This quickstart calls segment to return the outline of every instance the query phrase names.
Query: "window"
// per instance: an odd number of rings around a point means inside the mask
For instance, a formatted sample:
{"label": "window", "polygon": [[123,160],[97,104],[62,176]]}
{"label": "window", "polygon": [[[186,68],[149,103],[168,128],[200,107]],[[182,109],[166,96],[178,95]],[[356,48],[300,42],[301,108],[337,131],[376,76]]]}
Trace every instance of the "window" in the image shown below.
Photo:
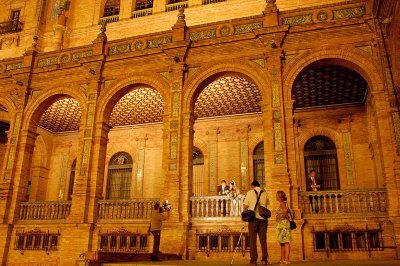
{"label": "window", "polygon": [[16,10],[12,11],[12,19],[11,17],[12,23],[12,31],[17,31],[18,27],[18,25],[20,14],[21,11],[19,10]]}
{"label": "window", "polygon": [[260,183],[260,187],[263,188],[265,187],[265,174],[264,155],[264,143],[260,142],[256,147],[254,150],[253,155],[253,160],[254,176],[254,180],[256,180]]}
{"label": "window", "polygon": [[76,169],[76,159],[75,159],[72,164],[71,169],[70,180],[69,182],[68,195],[67,199],[70,200],[72,199],[71,196],[73,193],[74,182]]}
{"label": "window", "polygon": [[153,6],[153,0],[136,0],[136,10],[140,10],[150,8],[154,7]]}
{"label": "window", "polygon": [[99,232],[99,247],[100,251],[113,252],[122,252],[126,251],[143,252],[147,252],[148,240],[147,233],[136,233],[130,232],[124,229],[122,229],[117,231],[104,233]]}
{"label": "window", "polygon": [[240,239],[240,233],[236,232],[228,233],[224,233],[222,232],[218,234],[213,233],[207,234],[198,234],[197,237],[198,242],[197,245],[197,250],[203,252],[207,252],[207,254],[210,252],[234,252],[235,250],[244,252],[250,250],[250,246],[248,234],[244,233]]}
{"label": "window", "polygon": [[118,0],[108,0],[105,4],[104,10],[104,14],[103,17],[113,16],[115,15],[119,15],[120,7],[120,1]]}
{"label": "window", "polygon": [[16,232],[15,249],[18,250],[46,250],[44,251],[53,250],[57,250],[57,246],[59,233],[55,233],[43,232],[39,229],[35,229],[28,232]]}
{"label": "window", "polygon": [[195,147],[193,147],[193,180],[194,178],[193,187],[193,192],[194,196],[203,196],[204,178],[204,156],[202,152],[199,148]]}
{"label": "window", "polygon": [[121,152],[116,154],[111,158],[108,169],[108,181],[106,197],[107,199],[116,200],[130,199],[131,184],[132,174],[132,159],[130,155],[124,152]]}
{"label": "window", "polygon": [[338,175],[337,154],[335,145],[332,140],[324,136],[316,136],[307,141],[304,148],[304,154],[305,168],[307,176],[311,170],[315,170],[316,174],[321,180],[321,190],[335,190],[340,189]]}
{"label": "window", "polygon": [[168,4],[172,4],[181,2],[185,2],[189,0],[169,0],[168,3]]}
{"label": "window", "polygon": [[352,237],[351,233],[342,233],[342,239],[343,249],[345,250],[349,250],[353,249],[352,238]]}

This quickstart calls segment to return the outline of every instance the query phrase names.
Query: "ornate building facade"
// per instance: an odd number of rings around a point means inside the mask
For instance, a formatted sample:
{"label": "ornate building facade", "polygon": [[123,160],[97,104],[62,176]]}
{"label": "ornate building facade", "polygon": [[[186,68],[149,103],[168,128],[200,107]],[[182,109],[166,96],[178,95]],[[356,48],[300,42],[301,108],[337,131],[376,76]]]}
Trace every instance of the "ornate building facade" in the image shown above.
{"label": "ornate building facade", "polygon": [[[231,257],[244,225],[240,220],[243,197],[234,198],[215,196],[221,180],[234,180],[244,195],[253,180],[258,180],[269,193],[273,218],[277,207],[275,195],[278,190],[286,191],[298,227],[293,233],[292,260],[353,259],[398,259],[400,252],[400,122],[399,113],[400,51],[400,2],[395,0],[289,0],[76,0],[24,0],[10,1],[0,0],[0,30],[0,256],[4,265],[51,264],[69,265],[87,260],[98,262],[141,256],[148,252],[152,239],[147,233],[153,202],[168,200],[172,203],[171,219],[163,223],[161,250],[184,259],[221,259]],[[279,246],[275,239],[274,218],[269,221],[268,245],[271,259],[278,261]],[[312,168],[321,179],[321,190],[307,192],[306,179]],[[238,249],[246,260],[249,256],[248,237],[245,231]]]}

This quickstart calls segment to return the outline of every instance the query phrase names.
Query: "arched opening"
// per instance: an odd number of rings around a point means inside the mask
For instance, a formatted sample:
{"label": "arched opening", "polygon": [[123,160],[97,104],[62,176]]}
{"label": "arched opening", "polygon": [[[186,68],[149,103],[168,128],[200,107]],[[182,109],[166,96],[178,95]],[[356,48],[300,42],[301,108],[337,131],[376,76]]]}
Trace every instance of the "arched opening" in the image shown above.
{"label": "arched opening", "polygon": [[69,181],[68,194],[67,198],[68,200],[72,200],[72,197],[75,180],[76,168],[76,158],[71,165],[70,177]]}
{"label": "arched opening", "polygon": [[115,200],[126,200],[131,198],[132,167],[133,163],[132,158],[128,153],[124,152],[119,152],[112,157],[109,163],[108,170],[108,179],[107,186],[106,199]]}
{"label": "arched opening", "polygon": [[113,16],[115,15],[119,15],[120,9],[120,1],[118,0],[107,0],[104,6],[104,10],[103,17]]}
{"label": "arched opening", "polygon": [[4,106],[0,105],[0,169],[2,169],[5,160],[5,156],[8,138],[7,137],[7,133],[10,129],[10,125],[8,111]]}
{"label": "arched opening", "polygon": [[332,140],[327,137],[323,136],[315,136],[308,140],[304,148],[304,157],[306,173],[310,173],[312,169],[315,171],[315,175],[320,178],[321,182],[320,186],[320,190],[336,190],[340,189],[340,186],[338,173],[338,169],[337,152],[336,147]]}
{"label": "arched opening", "polygon": [[265,183],[265,174],[264,155],[264,142],[260,142],[255,148],[253,154],[253,162],[254,176],[254,180],[257,180],[260,184],[262,189],[263,188],[264,188],[266,184]]}
{"label": "arched opening", "polygon": [[193,181],[194,179],[193,186],[193,192],[194,196],[202,196],[204,192],[205,181],[204,178],[204,170],[205,172],[204,165],[204,155],[202,151],[198,148],[197,147],[193,147]]}

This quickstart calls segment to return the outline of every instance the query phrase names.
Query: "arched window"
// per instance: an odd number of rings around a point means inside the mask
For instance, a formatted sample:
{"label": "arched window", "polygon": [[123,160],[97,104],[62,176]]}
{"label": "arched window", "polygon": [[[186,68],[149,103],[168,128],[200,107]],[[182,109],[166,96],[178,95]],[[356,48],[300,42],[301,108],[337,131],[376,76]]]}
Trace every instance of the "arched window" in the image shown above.
{"label": "arched window", "polygon": [[130,155],[124,152],[119,152],[112,157],[109,163],[108,172],[108,178],[106,198],[113,200],[130,199],[131,184],[132,174],[132,159]]}
{"label": "arched window", "polygon": [[104,10],[104,14],[103,17],[114,16],[114,15],[118,15],[120,10],[120,1],[118,0],[108,0],[105,4]]}
{"label": "arched window", "polygon": [[69,185],[68,192],[68,200],[71,200],[72,199],[71,196],[73,193],[74,182],[75,178],[76,166],[76,159],[75,159],[72,164],[71,169]]}
{"label": "arched window", "polygon": [[204,156],[202,152],[199,148],[195,147],[193,147],[193,179],[194,181],[193,186],[193,190],[194,196],[204,196],[203,192],[204,184]]}
{"label": "arched window", "polygon": [[257,180],[260,184],[261,188],[265,188],[265,174],[264,155],[264,143],[260,142],[256,147],[254,150],[253,155],[253,162],[254,176],[254,180]]}
{"label": "arched window", "polygon": [[315,136],[308,140],[304,148],[304,155],[305,167],[307,176],[311,170],[315,170],[315,175],[321,179],[321,190],[333,190],[340,189],[338,175],[337,154],[336,147],[332,140],[327,137],[323,136]]}

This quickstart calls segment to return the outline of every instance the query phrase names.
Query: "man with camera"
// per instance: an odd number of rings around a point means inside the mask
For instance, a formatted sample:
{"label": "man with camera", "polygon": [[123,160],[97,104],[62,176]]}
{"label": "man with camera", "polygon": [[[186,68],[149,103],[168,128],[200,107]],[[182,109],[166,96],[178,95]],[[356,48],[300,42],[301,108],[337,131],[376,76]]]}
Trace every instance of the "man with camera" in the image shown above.
{"label": "man with camera", "polygon": [[161,261],[161,260],[157,258],[159,251],[160,240],[161,232],[162,221],[165,220],[169,220],[169,212],[171,208],[171,205],[167,202],[169,201],[165,201],[162,206],[157,202],[154,206],[154,210],[153,210],[151,219],[150,232],[154,235],[153,251],[151,255],[151,261]]}

